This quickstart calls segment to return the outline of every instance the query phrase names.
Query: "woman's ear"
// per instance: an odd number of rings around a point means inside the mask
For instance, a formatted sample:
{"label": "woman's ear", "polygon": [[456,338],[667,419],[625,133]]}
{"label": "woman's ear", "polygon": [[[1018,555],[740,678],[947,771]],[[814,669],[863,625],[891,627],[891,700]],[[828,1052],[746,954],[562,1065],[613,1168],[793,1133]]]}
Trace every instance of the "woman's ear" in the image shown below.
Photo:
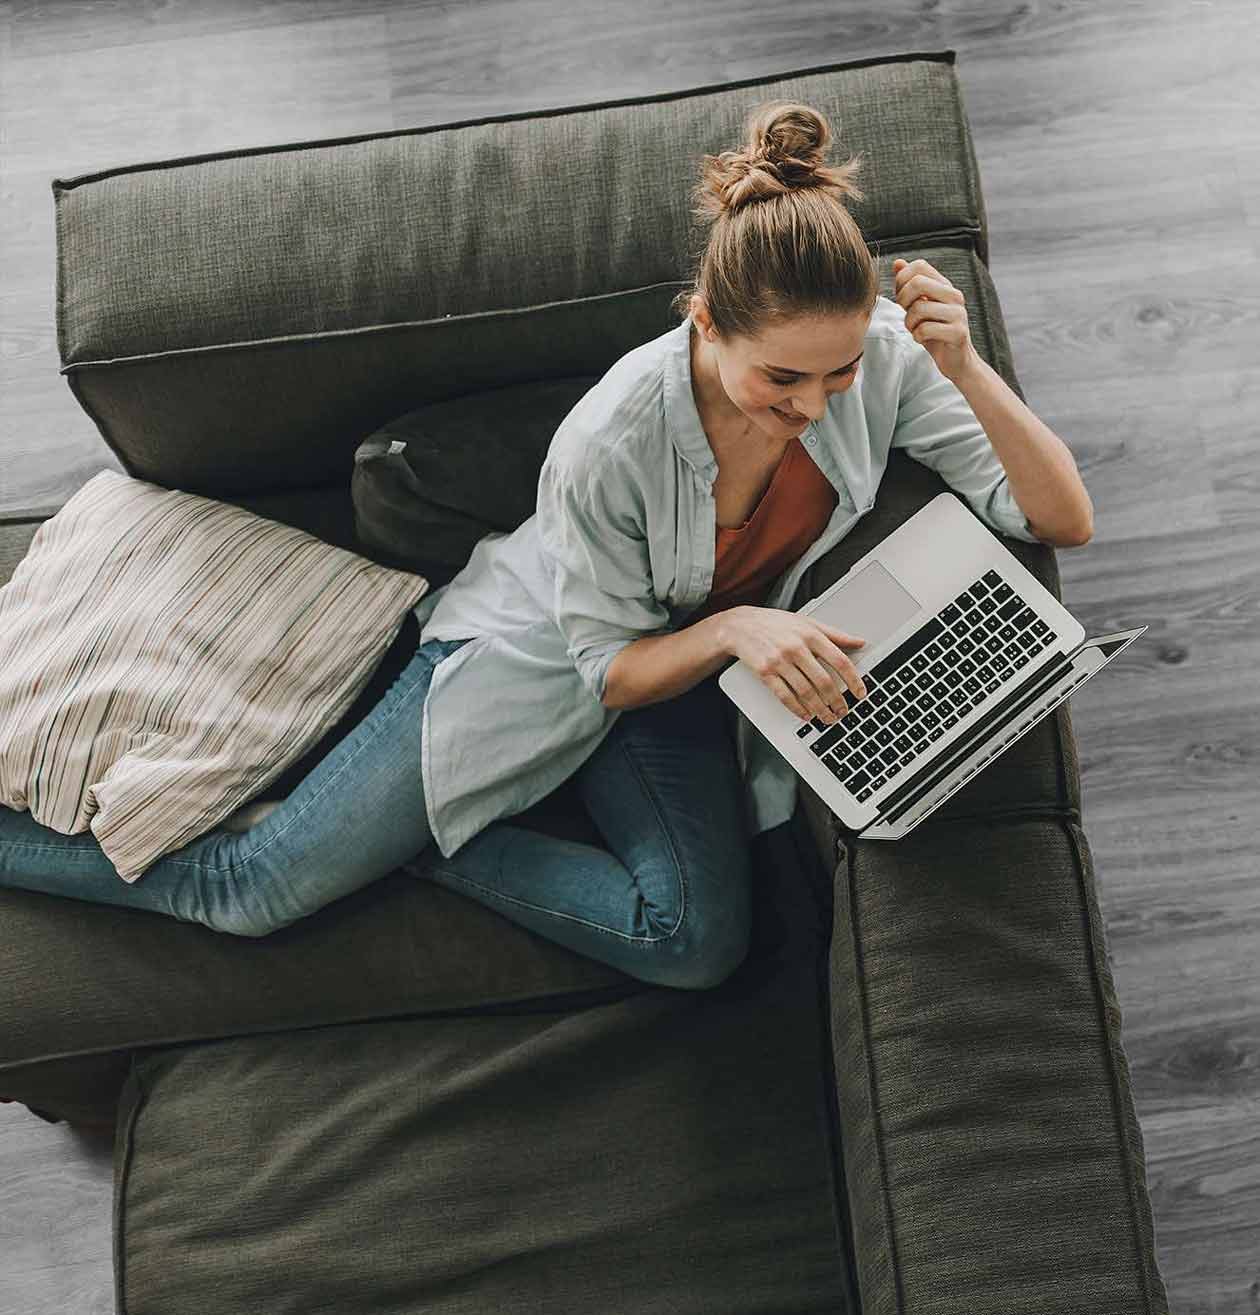
{"label": "woman's ear", "polygon": [[712,319],[702,298],[693,297],[691,314],[693,322],[704,339],[710,342],[714,341],[714,329]]}

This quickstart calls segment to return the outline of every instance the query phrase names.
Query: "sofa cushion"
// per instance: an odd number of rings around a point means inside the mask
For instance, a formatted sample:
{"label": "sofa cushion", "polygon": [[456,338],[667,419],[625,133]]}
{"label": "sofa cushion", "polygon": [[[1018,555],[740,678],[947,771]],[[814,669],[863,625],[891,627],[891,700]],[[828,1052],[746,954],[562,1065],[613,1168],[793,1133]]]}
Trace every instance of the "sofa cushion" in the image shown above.
{"label": "sofa cushion", "polygon": [[211,830],[262,789],[338,721],[366,681],[429,583],[421,576],[385,568],[307,534],[236,507],[107,471],[98,472],[35,534],[28,553],[0,593],[0,802],[65,835],[92,830],[123,881],[135,882],[154,861]]}
{"label": "sofa cushion", "polygon": [[465,565],[478,541],[492,531],[512,532],[535,512],[539,474],[556,430],[583,395],[598,381],[592,375],[570,380],[550,380],[495,389],[421,406],[389,421],[357,447],[351,485],[357,536],[378,560],[426,574],[435,562],[460,570]]}
{"label": "sofa cushion", "polygon": [[739,141],[751,105],[781,96],[802,100],[826,113],[837,135],[837,159],[863,154],[875,182],[853,214],[872,245],[895,245],[904,234],[949,233],[985,252],[985,215],[951,50],[833,63],[722,85],[323,140],[241,148],[121,166],[52,181],[58,256],[58,349],[66,379],[128,474],[212,496],[348,480],[356,446],[387,420],[416,405],[536,380],[601,374],[620,356],[671,327],[670,302],[682,285],[696,240],[690,198],[699,159]]}
{"label": "sofa cushion", "polygon": [[809,858],[786,825],[753,844],[760,916],[747,960],[720,987],[700,992],[645,986],[634,996],[578,1011],[548,1009],[505,1017],[401,1018],[154,1050],[136,1057],[118,1114],[114,1224],[117,1309],[131,1315],[237,1315],[241,1311],[330,1310],[342,1315],[638,1313],[856,1315],[825,1055],[827,1025],[820,990],[827,931]]}
{"label": "sofa cushion", "polygon": [[864,1309],[942,1315],[1076,1314],[1151,1315],[1169,1309],[1157,1264],[1143,1150],[1088,843],[1078,823],[1068,818],[1033,817],[1004,821],[931,819],[896,843],[856,840],[843,849],[836,877],[829,974],[834,1071]]}

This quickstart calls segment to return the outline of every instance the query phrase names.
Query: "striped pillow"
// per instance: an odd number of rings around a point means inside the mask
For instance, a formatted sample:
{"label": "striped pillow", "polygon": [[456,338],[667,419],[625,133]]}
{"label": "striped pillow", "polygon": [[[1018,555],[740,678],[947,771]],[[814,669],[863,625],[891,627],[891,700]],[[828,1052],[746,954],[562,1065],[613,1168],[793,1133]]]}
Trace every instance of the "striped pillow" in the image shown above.
{"label": "striped pillow", "polygon": [[154,861],[214,828],[317,743],[355,701],[429,583],[424,576],[387,567],[248,510],[105,470],[94,476],[37,532],[9,582],[0,589],[0,802],[65,835],[91,829],[123,881],[135,882]]}

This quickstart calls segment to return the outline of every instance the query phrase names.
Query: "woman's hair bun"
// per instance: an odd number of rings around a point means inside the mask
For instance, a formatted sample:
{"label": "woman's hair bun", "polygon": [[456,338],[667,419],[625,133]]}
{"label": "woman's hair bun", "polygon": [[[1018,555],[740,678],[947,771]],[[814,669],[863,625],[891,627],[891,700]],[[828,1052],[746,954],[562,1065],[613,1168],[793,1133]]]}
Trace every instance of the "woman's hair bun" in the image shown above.
{"label": "woman's hair bun", "polygon": [[754,107],[745,121],[743,148],[702,157],[701,176],[695,195],[700,215],[715,218],[749,203],[779,195],[794,189],[819,187],[836,189],[843,195],[861,199],[864,195],[851,181],[859,166],[855,161],[836,169],[822,163],[832,141],[832,130],[825,116],[811,106],[791,101],[770,101]]}

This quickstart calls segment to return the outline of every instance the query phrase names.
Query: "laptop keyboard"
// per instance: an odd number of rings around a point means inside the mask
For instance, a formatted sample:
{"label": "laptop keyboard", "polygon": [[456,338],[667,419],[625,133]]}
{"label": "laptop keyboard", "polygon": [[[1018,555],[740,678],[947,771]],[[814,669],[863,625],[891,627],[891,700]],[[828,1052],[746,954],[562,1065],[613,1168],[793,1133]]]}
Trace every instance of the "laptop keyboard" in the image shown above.
{"label": "laptop keyboard", "polygon": [[862,677],[867,696],[854,702],[851,691],[844,690],[850,708],[838,722],[829,724],[813,717],[796,732],[802,740],[818,734],[809,747],[860,802],[914,763],[931,745],[973,710],[995,696],[1056,636],[997,569],[991,569],[956,597]]}

